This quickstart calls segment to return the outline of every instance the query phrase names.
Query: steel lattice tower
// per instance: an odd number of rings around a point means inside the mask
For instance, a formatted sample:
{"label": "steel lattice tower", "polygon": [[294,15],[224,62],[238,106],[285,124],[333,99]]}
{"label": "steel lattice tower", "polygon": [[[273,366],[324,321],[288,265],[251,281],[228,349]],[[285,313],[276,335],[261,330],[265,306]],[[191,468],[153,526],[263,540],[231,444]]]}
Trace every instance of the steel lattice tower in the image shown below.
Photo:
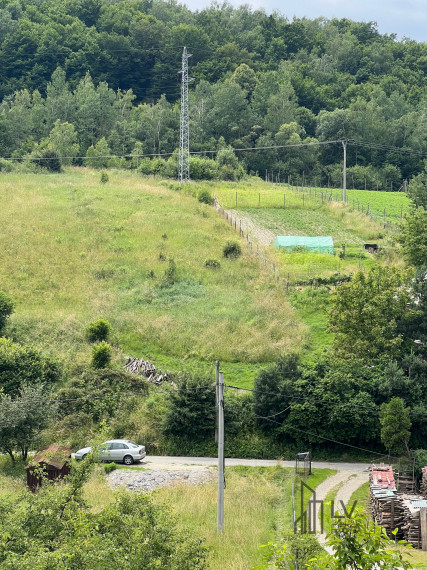
{"label": "steel lattice tower", "polygon": [[186,47],[184,47],[182,57],[182,67],[181,102],[180,125],[179,167],[178,180],[181,184],[190,180],[189,147],[189,109],[188,86],[189,82],[193,80],[188,77],[188,60],[192,55],[187,53]]}

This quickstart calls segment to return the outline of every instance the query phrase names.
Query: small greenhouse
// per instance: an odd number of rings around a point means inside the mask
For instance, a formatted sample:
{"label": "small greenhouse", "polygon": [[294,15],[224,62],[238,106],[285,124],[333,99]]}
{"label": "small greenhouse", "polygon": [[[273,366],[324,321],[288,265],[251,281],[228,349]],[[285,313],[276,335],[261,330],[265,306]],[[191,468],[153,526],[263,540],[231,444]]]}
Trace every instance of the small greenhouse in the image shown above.
{"label": "small greenhouse", "polygon": [[303,247],[310,251],[334,254],[334,246],[332,236],[277,236],[274,244],[277,249],[284,248],[287,250],[291,250],[298,247]]}

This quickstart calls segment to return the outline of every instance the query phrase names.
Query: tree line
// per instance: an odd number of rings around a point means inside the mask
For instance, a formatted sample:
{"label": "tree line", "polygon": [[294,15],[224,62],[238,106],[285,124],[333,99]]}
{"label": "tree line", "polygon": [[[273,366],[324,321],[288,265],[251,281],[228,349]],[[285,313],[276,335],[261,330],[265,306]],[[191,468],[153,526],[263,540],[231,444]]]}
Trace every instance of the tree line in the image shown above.
{"label": "tree line", "polygon": [[[348,147],[349,182],[360,188],[398,189],[402,180],[420,173],[426,151],[426,88],[427,45],[378,33],[376,24],[355,22],[345,19],[288,19],[278,12],[271,15],[243,6],[236,9],[225,3],[194,12],[176,3],[157,0],[137,0],[113,2],[105,0],[83,0],[76,2],[53,0],[23,2],[4,0],[0,1],[0,67],[3,71],[0,89],[0,156],[19,158],[49,148],[79,164],[74,157],[85,156],[89,148],[101,144],[101,151],[111,155],[173,154],[179,143],[179,110],[181,54],[184,44],[190,52],[190,75],[196,80],[190,90],[191,151],[215,151],[228,145],[234,148],[262,148],[347,138],[359,142]],[[247,172],[264,176],[266,171],[340,185],[342,156],[341,144],[292,148],[281,148],[237,153],[240,166]],[[206,164],[195,163],[196,176],[240,177],[233,168],[218,173],[205,155]],[[154,166],[146,163],[142,170],[154,172],[167,168],[159,160]],[[139,162],[115,160],[113,166],[140,166]],[[412,149],[399,153],[394,147]]]}

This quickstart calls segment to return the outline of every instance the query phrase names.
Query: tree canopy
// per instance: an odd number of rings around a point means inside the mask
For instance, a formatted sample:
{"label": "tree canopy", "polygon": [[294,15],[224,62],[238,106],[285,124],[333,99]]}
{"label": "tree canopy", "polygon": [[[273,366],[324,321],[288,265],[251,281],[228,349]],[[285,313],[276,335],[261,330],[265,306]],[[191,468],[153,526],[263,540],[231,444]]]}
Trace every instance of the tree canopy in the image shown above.
{"label": "tree canopy", "polygon": [[[424,157],[427,150],[425,81],[427,45],[379,33],[376,24],[339,19],[289,19],[282,14],[218,4],[193,12],[183,5],[159,0],[136,0],[112,3],[107,0],[77,3],[46,0],[40,13],[38,0],[21,3],[5,0],[0,3],[0,66],[3,74],[0,89],[0,152],[3,157],[21,157],[33,153],[38,145],[51,147],[64,157],[66,163],[104,139],[112,154],[129,155],[137,142],[146,153],[173,153],[179,143],[179,72],[183,45],[191,52],[190,73],[194,80],[190,88],[191,147],[193,151],[214,150],[220,137],[231,147],[252,148],[306,140],[337,141],[298,159],[276,148],[265,152],[247,152],[239,157],[248,172],[279,171],[287,176],[340,184],[342,153],[340,138],[348,138],[358,142],[348,146],[349,185],[398,190],[404,178],[411,179],[409,187],[414,197],[425,191]],[[283,134],[282,126],[296,123],[294,140]],[[412,152],[395,152],[392,147],[402,147]]]}

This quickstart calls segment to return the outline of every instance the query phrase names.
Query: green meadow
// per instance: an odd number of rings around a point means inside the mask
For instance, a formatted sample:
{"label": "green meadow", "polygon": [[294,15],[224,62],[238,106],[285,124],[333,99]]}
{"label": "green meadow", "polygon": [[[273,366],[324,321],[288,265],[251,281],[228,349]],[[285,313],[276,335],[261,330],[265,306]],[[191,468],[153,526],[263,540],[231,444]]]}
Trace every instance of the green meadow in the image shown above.
{"label": "green meadow", "polygon": [[[241,240],[242,256],[237,259],[224,258],[221,251],[228,240],[240,241],[235,232],[210,206],[198,202],[190,192],[186,194],[135,173],[110,171],[108,184],[101,184],[99,172],[86,169],[68,169],[60,174],[3,174],[0,179],[1,208],[0,217],[0,289],[8,293],[17,304],[5,334],[21,342],[31,342],[53,353],[59,353],[66,367],[89,361],[91,348],[84,340],[84,330],[88,323],[101,316],[109,320],[113,326],[117,361],[129,354],[151,359],[162,367],[177,370],[220,359],[234,382],[242,377],[244,384],[250,383],[262,363],[274,361],[281,353],[299,349],[307,333],[306,328],[269,271]],[[216,259],[221,267],[214,269],[205,266],[206,259]],[[172,281],[167,276],[172,260],[176,267]]]}

